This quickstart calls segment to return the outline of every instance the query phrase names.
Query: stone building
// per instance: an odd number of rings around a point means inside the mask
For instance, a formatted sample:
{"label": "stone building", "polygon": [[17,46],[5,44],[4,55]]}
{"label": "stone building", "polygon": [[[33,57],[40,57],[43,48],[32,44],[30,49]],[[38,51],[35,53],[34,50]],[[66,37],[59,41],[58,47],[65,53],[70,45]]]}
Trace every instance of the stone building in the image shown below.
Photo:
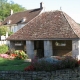
{"label": "stone building", "polygon": [[[45,12],[41,14],[31,21],[18,31],[6,39],[10,41],[10,48],[21,49],[25,46],[26,51],[28,55],[29,55],[31,59],[32,58],[36,55],[41,58],[42,57],[59,56],[64,56],[69,55],[75,57],[73,58],[77,58],[80,59],[80,26],[69,16],[64,12],[56,10],[57,11],[49,12]],[[20,46],[16,46],[17,43]]]}

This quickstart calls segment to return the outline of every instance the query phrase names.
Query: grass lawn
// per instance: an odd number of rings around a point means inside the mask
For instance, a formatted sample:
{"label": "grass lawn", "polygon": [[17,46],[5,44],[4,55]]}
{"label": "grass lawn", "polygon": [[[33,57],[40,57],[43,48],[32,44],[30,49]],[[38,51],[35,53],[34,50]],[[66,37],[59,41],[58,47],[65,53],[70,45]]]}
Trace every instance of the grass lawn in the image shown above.
{"label": "grass lawn", "polygon": [[24,60],[18,60],[14,59],[12,60],[1,58],[0,59],[0,71],[23,71],[25,67],[29,66],[30,64],[30,62],[24,62]]}

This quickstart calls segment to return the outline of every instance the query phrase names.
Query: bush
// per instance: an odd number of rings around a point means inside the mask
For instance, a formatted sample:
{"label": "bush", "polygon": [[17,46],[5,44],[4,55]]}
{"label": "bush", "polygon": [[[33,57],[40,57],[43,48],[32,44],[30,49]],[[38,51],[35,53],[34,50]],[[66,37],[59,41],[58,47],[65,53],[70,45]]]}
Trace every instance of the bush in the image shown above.
{"label": "bush", "polygon": [[80,60],[78,60],[78,64],[80,65]]}
{"label": "bush", "polygon": [[65,56],[62,60],[61,65],[60,63],[60,68],[62,65],[62,68],[71,68],[72,69],[79,66],[78,63],[78,61],[70,56]]}
{"label": "bush", "polygon": [[38,61],[38,60],[34,62],[34,59],[32,63],[32,64],[34,67],[36,71],[51,71],[56,69],[54,67],[53,69],[53,64],[48,62],[44,60]]}
{"label": "bush", "polygon": [[47,61],[43,60],[39,61],[38,60],[34,62],[32,62],[32,64],[34,67],[36,71],[52,71],[56,70],[69,68],[72,69],[79,66],[78,63],[78,61],[73,58],[69,56],[64,56],[66,57],[63,57],[60,59],[61,60],[56,63],[51,63]]}
{"label": "bush", "polygon": [[1,46],[0,47],[0,53],[4,53],[8,51],[8,46],[7,45],[3,45]]}
{"label": "bush", "polygon": [[14,54],[16,54],[15,58],[18,59],[24,59],[28,58],[28,55],[22,50],[18,50],[14,51]]}
{"label": "bush", "polygon": [[34,71],[35,69],[33,65],[31,65],[27,67],[23,70],[26,71]]}

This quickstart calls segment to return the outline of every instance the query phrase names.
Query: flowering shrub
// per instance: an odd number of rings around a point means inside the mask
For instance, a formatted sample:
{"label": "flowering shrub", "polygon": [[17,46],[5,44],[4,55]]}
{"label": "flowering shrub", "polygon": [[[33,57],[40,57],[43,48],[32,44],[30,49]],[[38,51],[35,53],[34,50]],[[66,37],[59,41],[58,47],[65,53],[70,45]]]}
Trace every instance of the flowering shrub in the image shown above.
{"label": "flowering shrub", "polygon": [[9,58],[10,56],[6,54],[0,54],[0,57],[5,58]]}
{"label": "flowering shrub", "polygon": [[70,56],[65,56],[62,60],[61,64],[59,65],[61,65],[60,68],[62,65],[62,68],[74,68],[79,66],[78,63],[78,61]]}
{"label": "flowering shrub", "polygon": [[7,54],[0,54],[1,59],[2,58],[9,59],[14,59],[16,55],[14,54],[9,55]]}
{"label": "flowering shrub", "polygon": [[80,60],[78,60],[78,64],[80,65]]}
{"label": "flowering shrub", "polygon": [[18,50],[14,51],[14,52],[16,60],[17,59],[24,59],[28,58],[28,55],[22,50]]}
{"label": "flowering shrub", "polygon": [[11,54],[10,55],[10,59],[13,59],[17,57],[17,55],[13,53]]}
{"label": "flowering shrub", "polygon": [[16,57],[18,55],[13,53],[11,55],[12,57]]}
{"label": "flowering shrub", "polygon": [[[79,66],[80,62],[80,61],[75,60],[75,59],[70,56],[64,56],[66,57],[61,57],[60,60],[55,63],[54,64],[54,59],[52,64],[51,62],[50,64],[50,61],[40,60],[42,61],[37,61],[34,63],[33,64],[33,65],[36,69],[38,71],[49,71],[62,69],[71,68],[72,69]],[[49,58],[48,60],[50,60]]]}
{"label": "flowering shrub", "polygon": [[32,65],[36,63],[38,61],[38,57],[36,56],[32,59],[31,63]]}
{"label": "flowering shrub", "polygon": [[33,64],[35,64],[37,62],[38,58],[35,56],[33,60],[32,58],[31,65],[25,68],[24,71],[34,71],[36,69]]}
{"label": "flowering shrub", "polygon": [[51,71],[53,69],[53,65],[50,63],[46,61],[41,59],[41,60],[36,57],[33,59],[32,58],[32,63],[31,63],[34,67],[36,71]]}
{"label": "flowering shrub", "polygon": [[27,67],[23,70],[26,71],[34,71],[35,69],[33,65],[31,65]]}
{"label": "flowering shrub", "polygon": [[45,61],[40,61],[42,62],[36,62],[34,65],[34,66],[36,69],[36,71],[50,71],[54,70],[53,66],[54,65],[50,63]]}
{"label": "flowering shrub", "polygon": [[28,58],[28,55],[22,50],[15,50],[17,51],[13,50],[8,50],[8,51],[3,54],[4,53],[0,54],[0,57],[10,59],[24,59]]}

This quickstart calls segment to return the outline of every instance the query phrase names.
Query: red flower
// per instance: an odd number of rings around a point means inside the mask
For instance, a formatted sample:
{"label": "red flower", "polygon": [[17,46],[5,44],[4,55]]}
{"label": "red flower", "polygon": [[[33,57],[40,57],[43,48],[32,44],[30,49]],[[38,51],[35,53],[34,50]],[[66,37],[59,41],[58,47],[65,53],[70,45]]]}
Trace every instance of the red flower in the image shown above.
{"label": "red flower", "polygon": [[78,64],[80,64],[80,60],[79,59]]}
{"label": "red flower", "polygon": [[34,69],[35,68],[31,65],[27,67],[23,70],[28,71],[33,71]]}
{"label": "red flower", "polygon": [[12,57],[16,57],[18,55],[13,53],[11,55]]}

